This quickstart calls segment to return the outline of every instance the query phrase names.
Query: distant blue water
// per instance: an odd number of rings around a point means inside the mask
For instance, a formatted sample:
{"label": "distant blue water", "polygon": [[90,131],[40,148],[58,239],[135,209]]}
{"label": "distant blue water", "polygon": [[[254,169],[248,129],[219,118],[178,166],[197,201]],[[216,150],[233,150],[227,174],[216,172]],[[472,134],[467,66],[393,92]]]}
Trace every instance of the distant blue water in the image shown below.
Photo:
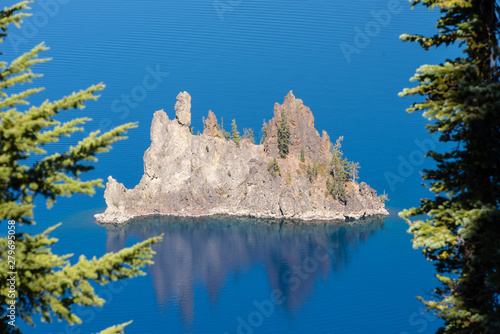
{"label": "distant blue water", "polygon": [[[235,1],[192,0],[176,1],[71,1],[55,0],[32,4],[36,16],[27,19],[22,30],[12,29],[1,50],[9,60],[43,41],[51,48],[46,54],[52,61],[35,68],[46,76],[36,81],[36,86],[46,86],[46,91],[31,102],[54,99],[101,81],[108,85],[98,102],[89,102],[85,110],[62,113],[61,120],[82,116],[94,118],[86,127],[88,131],[105,130],[125,122],[139,122],[139,127],[129,132],[129,139],[115,144],[111,152],[100,156],[95,170],[87,176],[106,179],[109,174],[130,188],[138,183],[143,173],[142,156],[149,143],[149,128],[154,111],[163,108],[172,119],[174,112],[175,96],[184,89],[191,94],[194,131],[202,130],[202,119],[211,108],[228,129],[234,117],[240,129],[252,127],[259,137],[263,119],[271,119],[274,102],[281,102],[290,89],[313,111],[317,130],[327,130],[332,140],[344,135],[343,150],[348,159],[361,162],[360,178],[381,193],[387,192],[392,212],[416,205],[421,197],[432,195],[422,186],[419,171],[431,165],[422,160],[422,151],[436,145],[424,129],[425,120],[419,115],[409,115],[404,110],[414,101],[410,98],[400,99],[396,93],[413,84],[408,81],[420,65],[455,57],[459,52],[451,48],[425,52],[416,45],[400,42],[398,36],[403,33],[431,33],[438,14],[418,8],[412,11],[406,1],[243,0]],[[109,325],[134,319],[127,333],[153,332],[236,333],[237,317],[248,315],[253,311],[252,300],[262,301],[279,283],[277,272],[286,263],[298,263],[314,246],[309,235],[334,236],[344,230],[349,239],[335,239],[347,260],[336,268],[336,253],[304,283],[304,287],[289,295],[289,303],[279,307],[254,333],[431,333],[439,322],[420,314],[421,305],[413,296],[425,294],[436,285],[432,267],[411,245],[404,223],[393,214],[379,226],[368,225],[367,231],[353,226],[276,229],[265,224],[226,222],[235,228],[221,228],[226,220],[211,219],[203,223],[180,221],[155,225],[151,230],[167,232],[166,240],[180,243],[182,250],[196,254],[198,245],[210,262],[186,262],[167,242],[160,262],[148,269],[148,276],[129,280],[121,292],[112,295],[113,300],[86,320],[80,332],[96,331]],[[112,241],[116,233],[94,224],[92,214],[104,210],[103,189],[99,189],[94,197],[78,196],[62,199],[48,212],[40,201],[35,214],[38,226],[23,228],[33,234],[61,220],[65,224],[53,234],[61,240],[54,250],[60,253],[99,255],[123,245]],[[23,328],[26,333],[59,332],[77,333],[81,327],[68,328],[56,323],[49,327]],[[139,234],[137,225],[120,233],[128,246],[151,233],[146,229]],[[82,135],[54,144],[56,151],[65,149]],[[246,258],[236,257],[233,247],[240,247]],[[285,250],[294,244],[296,253]],[[203,261],[197,256],[190,261]]]}
{"label": "distant blue water", "polygon": [[[115,251],[149,237],[165,233],[164,242],[155,246],[155,264],[147,269],[147,276],[95,288],[99,295],[108,301],[103,308],[75,308],[75,313],[83,319],[83,325],[74,329],[63,324],[37,324],[36,329],[25,327],[26,333],[92,333],[113,324],[134,320],[127,333],[400,333],[430,333],[437,328],[439,321],[423,312],[423,307],[414,297],[416,293],[426,293],[428,287],[436,283],[431,274],[430,265],[424,261],[419,253],[411,249],[405,226],[396,217],[370,218],[362,221],[345,223],[304,223],[243,218],[223,218],[217,217],[190,219],[160,217],[138,220],[124,226],[101,227],[92,222],[92,210],[63,217],[63,226],[53,234],[62,237],[54,251],[62,253],[68,250],[88,256],[101,255],[106,251]],[[279,298],[273,299],[275,292]]]}

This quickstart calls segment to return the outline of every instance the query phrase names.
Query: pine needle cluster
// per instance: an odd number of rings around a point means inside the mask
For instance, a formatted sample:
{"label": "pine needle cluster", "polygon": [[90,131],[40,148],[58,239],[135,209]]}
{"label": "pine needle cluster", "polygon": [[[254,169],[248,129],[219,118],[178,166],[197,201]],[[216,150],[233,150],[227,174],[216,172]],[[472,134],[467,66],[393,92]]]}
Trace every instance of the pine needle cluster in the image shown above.
{"label": "pine needle cluster", "polygon": [[[420,111],[429,121],[427,128],[429,133],[439,133],[441,142],[448,144],[445,152],[430,151],[426,154],[437,163],[434,169],[424,170],[423,177],[433,194],[431,198],[421,200],[420,206],[402,212],[401,216],[407,219],[415,248],[421,248],[427,259],[434,262],[440,284],[434,291],[437,298],[425,301],[420,298],[428,308],[444,320],[445,324],[438,333],[500,333],[500,182],[500,84],[498,35],[500,28],[498,17],[500,10],[495,0],[446,1],[427,0],[411,2],[413,6],[422,4],[430,9],[438,7],[441,14],[436,26],[438,30],[434,36],[411,35],[403,34],[401,40],[419,43],[425,50],[443,45],[459,44],[463,51],[463,56],[445,60],[442,64],[421,66],[411,80],[418,83],[417,87],[404,89],[400,96],[423,96],[423,101],[413,103],[406,111],[411,112]],[[409,218],[424,215],[428,218],[413,221]]]}
{"label": "pine needle cluster", "polygon": [[[94,168],[90,163],[97,161],[96,154],[109,151],[114,142],[125,139],[126,131],[137,126],[133,123],[124,124],[104,133],[97,130],[66,151],[49,154],[50,145],[83,129],[83,125],[91,120],[84,116],[65,122],[58,121],[57,116],[62,112],[84,108],[86,102],[97,100],[105,86],[101,83],[70,94],[55,101],[45,101],[39,105],[30,105],[29,98],[44,91],[44,87],[32,87],[20,92],[11,92],[23,84],[31,84],[42,75],[34,72],[32,68],[51,59],[41,57],[41,53],[49,49],[42,43],[25,53],[8,61],[0,60],[0,216],[2,220],[13,220],[20,226],[34,224],[34,200],[38,197],[44,198],[49,207],[61,196],[70,196],[74,194],[94,194],[96,187],[102,187],[102,179],[84,180],[80,176]],[[7,314],[7,307],[10,303],[8,276],[8,249],[9,241],[15,240],[16,280],[17,292],[15,298],[16,318],[33,325],[33,316],[39,316],[43,321],[50,322],[55,319],[65,321],[72,325],[81,323],[81,319],[72,312],[72,305],[92,306],[102,306],[104,302],[95,292],[91,282],[103,285],[113,281],[146,274],[140,269],[151,262],[154,253],[150,246],[161,241],[161,237],[152,238],[118,252],[106,254],[100,258],[87,259],[82,255],[74,265],[69,262],[72,255],[57,255],[52,253],[51,248],[57,240],[48,236],[58,225],[54,225],[38,235],[17,232],[14,239],[0,238],[0,309],[3,315]],[[8,28],[12,25],[19,27],[25,17],[31,16],[28,6],[32,1],[24,1],[0,11],[0,46],[8,36]],[[19,328],[8,324],[9,318],[4,316],[0,318],[0,333],[20,333]],[[122,333],[126,323],[109,328],[101,333]],[[9,55],[0,53],[3,58]]]}

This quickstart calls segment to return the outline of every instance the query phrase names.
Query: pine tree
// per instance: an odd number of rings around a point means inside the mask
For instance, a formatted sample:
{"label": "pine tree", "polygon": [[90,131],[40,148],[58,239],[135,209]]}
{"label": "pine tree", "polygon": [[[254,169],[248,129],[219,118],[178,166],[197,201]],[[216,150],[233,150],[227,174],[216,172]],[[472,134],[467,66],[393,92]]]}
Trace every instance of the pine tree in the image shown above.
{"label": "pine tree", "polygon": [[289,152],[290,136],[290,129],[289,122],[286,116],[286,114],[284,110],[282,110],[281,114],[280,123],[278,129],[278,151],[281,158],[286,158]]}
{"label": "pine tree", "polygon": [[[470,1],[435,1],[413,1],[412,5],[422,4],[430,8],[439,7],[442,16],[437,22],[438,33],[430,37],[403,34],[401,40],[418,42],[427,51],[433,46],[457,44],[463,49],[463,57],[445,60],[441,65],[422,65],[411,80],[419,83],[417,87],[402,90],[401,96],[418,95],[425,97],[423,101],[413,103],[407,112],[421,111],[430,122],[427,126],[428,132],[440,134],[440,141],[448,144],[444,153],[433,151],[427,153],[437,164],[434,169],[424,170],[423,177],[434,196],[421,200],[419,207],[403,211],[400,215],[407,219],[415,248],[422,248],[427,259],[434,262],[441,285],[434,290],[437,299],[423,301],[426,306],[444,320],[445,324],[438,333],[500,333],[500,216],[499,212],[500,194],[500,117],[499,50],[497,36],[500,28],[498,18],[499,8],[494,0]],[[409,221],[409,217],[428,215],[426,220]]]}
{"label": "pine tree", "polygon": [[262,136],[260,142],[261,145],[264,144],[265,141],[267,137],[267,130],[268,126],[265,120],[263,120],[262,132]]}
{"label": "pine tree", "polygon": [[244,132],[243,137],[245,139],[249,139],[249,141],[253,144],[255,144],[255,140],[253,130],[252,128],[244,128]]}
{"label": "pine tree", "polygon": [[336,199],[340,201],[345,201],[346,195],[345,186],[349,178],[347,170],[349,163],[347,159],[343,157],[343,153],[341,150],[341,143],[344,137],[340,136],[337,140],[335,145],[330,145],[331,149],[332,159],[330,163],[331,167],[330,176],[327,180],[327,188],[331,195]]}
{"label": "pine tree", "polygon": [[313,164],[308,166],[307,173],[308,178],[311,183],[317,178],[319,170],[319,164],[315,161],[314,160]]}
{"label": "pine tree", "polygon": [[358,175],[359,166],[359,162],[349,161],[348,164],[348,173],[353,181],[355,181],[359,178]]}
{"label": "pine tree", "polygon": [[274,158],[268,165],[268,170],[272,176],[276,176],[281,175],[280,170],[280,168],[278,162],[276,158]]}
{"label": "pine tree", "polygon": [[232,121],[232,140],[236,143],[237,147],[240,147],[240,133],[238,132],[236,122],[234,118]]}
{"label": "pine tree", "polygon": [[221,117],[221,121],[220,130],[221,130],[224,137],[224,139],[229,140],[231,139],[231,137],[230,133],[225,130],[224,128],[223,121],[223,117]]}
{"label": "pine tree", "polygon": [[[31,105],[27,100],[45,88],[29,88],[21,92],[17,85],[30,83],[41,75],[33,72],[32,67],[50,59],[38,57],[40,53],[48,49],[43,43],[9,62],[0,60],[0,217],[9,227],[34,224],[34,198],[39,197],[45,198],[48,206],[52,205],[59,196],[70,196],[76,193],[93,194],[95,186],[102,186],[102,179],[85,181],[80,178],[81,174],[94,168],[87,163],[96,161],[96,154],[108,151],[114,142],[124,139],[127,130],[137,126],[131,123],[119,126],[106,133],[94,132],[64,153],[48,154],[47,146],[72,133],[84,130],[81,126],[91,119],[82,117],[63,123],[55,118],[61,111],[84,107],[86,101],[99,99],[97,93],[104,89],[104,84],[95,85],[52,102],[47,100],[40,105]],[[159,237],[150,239],[115,253],[109,253],[100,258],[87,259],[82,255],[73,266],[69,261],[70,255],[59,256],[52,253],[51,248],[57,240],[48,236],[59,225],[54,225],[41,234],[16,233],[0,239],[0,309],[3,315],[0,319],[0,333],[18,333],[20,328],[9,325],[8,306],[15,305],[15,320],[33,324],[33,315],[41,316],[42,320],[49,322],[53,319],[63,320],[71,324],[82,322],[72,311],[72,305],[101,306],[105,301],[97,296],[91,284],[92,280],[102,285],[116,280],[145,274],[141,269],[144,265],[149,264],[154,253],[149,246],[160,241]],[[28,9],[29,1],[24,1],[0,11],[0,46],[8,36],[8,25],[13,24],[20,27],[23,18],[32,15],[24,11]],[[8,278],[15,272],[16,292],[10,294]],[[103,333],[121,333],[126,323],[107,329]],[[6,260],[15,255],[15,264]]]}

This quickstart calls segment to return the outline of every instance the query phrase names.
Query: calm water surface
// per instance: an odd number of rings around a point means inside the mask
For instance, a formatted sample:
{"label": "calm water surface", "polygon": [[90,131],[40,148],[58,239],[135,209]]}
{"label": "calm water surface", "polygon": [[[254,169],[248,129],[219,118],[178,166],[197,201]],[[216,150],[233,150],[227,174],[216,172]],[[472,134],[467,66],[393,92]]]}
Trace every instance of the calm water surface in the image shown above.
{"label": "calm water surface", "polygon": [[[397,93],[412,84],[408,80],[422,63],[438,63],[459,53],[451,48],[428,52],[398,40],[400,33],[431,33],[437,14],[420,9],[411,10],[405,0],[272,0],[215,1],[211,0],[155,1],[121,0],[53,1],[33,3],[34,17],[27,19],[23,30],[14,29],[1,50],[9,60],[44,40],[51,49],[45,54],[54,60],[36,67],[44,75],[36,84],[48,89],[32,102],[54,99],[101,81],[108,85],[98,102],[89,103],[85,110],[62,113],[61,121],[83,115],[94,119],[85,128],[105,131],[124,122],[139,122],[139,127],[129,132],[129,140],[115,144],[112,151],[102,156],[89,177],[106,179],[109,174],[130,188],[138,183],[143,173],[142,156],[149,143],[149,128],[154,110],[164,109],[172,119],[176,94],[186,89],[192,96],[193,131],[202,130],[202,118],[211,109],[224,120],[226,130],[234,117],[240,129],[251,127],[259,137],[263,119],[272,118],[274,102],[281,102],[290,89],[314,112],[317,130],[327,130],[332,140],[343,135],[345,156],[361,163],[360,178],[380,192],[389,193],[392,216],[347,224],[300,224],[243,219],[211,218],[196,220],[158,218],[139,221],[117,228],[99,226],[93,222],[93,214],[104,211],[103,189],[99,189],[94,197],[77,196],[59,200],[51,211],[39,200],[35,215],[38,225],[22,229],[33,234],[61,221],[65,224],[52,233],[60,240],[54,249],[55,253],[97,256],[164,232],[166,241],[157,246],[156,264],[147,269],[148,275],[96,289],[107,302],[104,308],[75,308],[83,320],[82,326],[70,327],[63,323],[22,328],[27,333],[91,333],[133,319],[126,333],[242,333],[432,333],[440,323],[422,312],[422,305],[413,297],[426,294],[436,285],[431,264],[412,248],[406,226],[394,213],[417,204],[421,197],[430,195],[421,185],[419,172],[430,164],[422,160],[422,151],[435,145],[425,131],[420,115],[408,115],[403,111],[413,100],[397,98]],[[66,149],[83,135],[54,144],[54,151]],[[143,79],[156,72],[154,88],[144,88]],[[272,292],[279,292],[280,300],[272,301]]]}
{"label": "calm water surface", "polygon": [[429,333],[439,325],[438,320],[422,314],[420,303],[414,299],[416,291],[422,292],[433,283],[429,276],[430,267],[409,245],[409,238],[404,232],[406,226],[394,217],[375,217],[353,222],[307,223],[275,220],[217,217],[191,219],[159,217],[137,220],[123,226],[100,227],[91,221],[92,211],[67,216],[64,226],[53,234],[62,238],[55,250],[68,249],[91,256],[118,250],[141,240],[164,233],[164,242],[155,246],[154,264],[146,269],[149,275],[95,289],[107,302],[104,308],[75,308],[76,313],[84,322],[81,327],[71,328],[63,324],[38,324],[35,329],[26,328],[27,333],[91,333],[112,324],[135,319],[128,331],[132,333],[402,333]]}

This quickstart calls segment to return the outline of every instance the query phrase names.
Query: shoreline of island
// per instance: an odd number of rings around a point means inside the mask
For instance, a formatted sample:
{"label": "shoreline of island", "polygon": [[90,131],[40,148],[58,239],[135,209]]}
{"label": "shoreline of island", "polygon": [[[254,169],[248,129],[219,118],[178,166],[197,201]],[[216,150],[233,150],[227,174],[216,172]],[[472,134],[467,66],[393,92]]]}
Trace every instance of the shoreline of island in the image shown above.
{"label": "shoreline of island", "polygon": [[257,215],[249,213],[223,212],[216,212],[199,214],[183,213],[168,213],[154,212],[131,215],[124,215],[120,216],[116,215],[106,215],[103,213],[94,215],[95,221],[100,224],[104,225],[108,224],[113,225],[118,225],[125,224],[133,220],[138,219],[147,218],[153,216],[178,217],[181,218],[203,218],[208,217],[249,218],[275,220],[283,220],[309,222],[317,221],[320,222],[344,222],[350,220],[359,220],[365,218],[380,216],[384,217],[389,215],[388,209],[381,209],[371,212],[363,212],[363,214],[347,215],[340,215],[333,217],[314,216],[308,217],[286,217],[278,215],[269,216],[265,215]]}

